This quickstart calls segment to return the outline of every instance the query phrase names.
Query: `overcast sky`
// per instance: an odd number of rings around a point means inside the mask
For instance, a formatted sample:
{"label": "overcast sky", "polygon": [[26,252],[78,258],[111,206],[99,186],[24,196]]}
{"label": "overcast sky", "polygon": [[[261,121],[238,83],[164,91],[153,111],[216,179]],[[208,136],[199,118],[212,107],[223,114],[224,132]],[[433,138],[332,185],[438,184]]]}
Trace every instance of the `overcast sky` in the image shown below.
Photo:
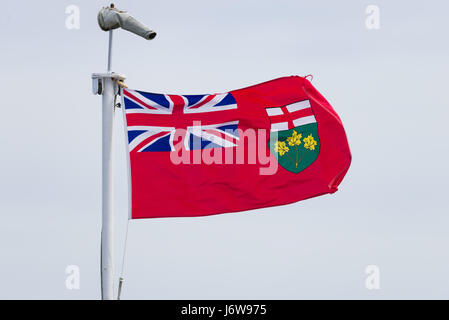
{"label": "overcast sky", "polygon": [[[443,1],[192,1],[115,1],[116,7],[126,9],[158,32],[157,39],[149,42],[123,31],[115,32],[113,70],[126,75],[129,87],[155,92],[181,94],[193,94],[228,91],[283,76],[314,74],[313,84],[322,92],[342,118],[353,155],[353,163],[337,193],[285,206],[202,218],[149,219],[130,222],[123,299],[249,299],[352,298],[369,299],[392,298],[449,298],[448,212],[447,191],[449,152],[447,122],[449,111],[448,97],[449,47],[447,39],[449,5]],[[100,297],[101,98],[91,93],[91,72],[105,72],[108,35],[97,26],[96,13],[107,1],[9,1],[2,3],[0,67],[3,97],[0,136],[1,155],[0,160],[0,298],[53,299],[96,299]],[[121,115],[117,113],[115,144],[116,272],[120,267],[127,213],[126,159]],[[80,267],[80,290],[68,290],[65,285],[67,264]],[[369,30],[365,23],[367,5],[377,5],[380,10],[380,30]],[[368,290],[365,285],[367,265],[380,267],[380,290]],[[80,29],[66,28],[66,6],[74,4],[80,9]]]}

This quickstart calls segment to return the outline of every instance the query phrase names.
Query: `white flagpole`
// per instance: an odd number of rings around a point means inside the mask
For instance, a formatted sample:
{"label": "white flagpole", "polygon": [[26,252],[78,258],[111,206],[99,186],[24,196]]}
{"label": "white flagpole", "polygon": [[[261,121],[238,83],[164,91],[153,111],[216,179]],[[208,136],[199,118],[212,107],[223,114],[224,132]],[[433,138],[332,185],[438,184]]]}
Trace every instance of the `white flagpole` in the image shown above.
{"label": "white flagpole", "polygon": [[93,90],[94,94],[102,94],[102,216],[101,239],[101,295],[103,300],[112,300],[114,284],[113,281],[113,217],[113,159],[112,155],[113,137],[114,105],[114,98],[118,91],[116,80],[123,80],[124,77],[112,73],[111,69],[112,47],[112,29],[109,32],[109,41],[107,73],[97,74],[92,74],[93,84]]}
{"label": "white flagpole", "polygon": [[[102,291],[102,300],[113,300],[113,238],[113,181],[112,170],[113,166],[112,159],[113,125],[114,115],[114,98],[115,94],[114,86],[116,86],[111,77],[105,77],[103,82],[104,84],[104,90],[102,96],[102,220],[101,243],[101,269]],[[111,73],[112,37],[113,31],[109,30],[109,37],[108,64],[108,73]]]}
{"label": "white flagpole", "polygon": [[112,56],[112,50],[113,34],[113,30],[109,30],[109,37],[108,54],[108,62],[107,71],[110,72],[111,72]]}
{"label": "white flagpole", "polygon": [[96,73],[92,74],[93,86],[93,93],[102,95],[102,218],[101,241],[101,291],[103,300],[111,300],[114,298],[113,293],[114,286],[113,275],[113,236],[114,232],[113,223],[113,172],[112,153],[114,109],[115,96],[119,93],[119,87],[116,81],[123,81],[126,77],[112,72],[112,57],[113,29],[121,27],[142,37],[148,40],[153,39],[157,34],[125,12],[115,9],[113,3],[109,7],[105,7],[101,9],[98,15],[98,22],[102,30],[109,31],[108,60],[107,69],[107,73]]}
{"label": "white flagpole", "polygon": [[101,240],[101,291],[103,300],[110,300],[114,299],[114,295],[113,250],[114,230],[113,225],[114,221],[113,216],[113,140],[114,104],[114,98],[119,92],[117,80],[123,81],[125,77],[111,72],[112,52],[112,43],[113,31],[109,30],[109,40],[107,73],[92,74],[94,94],[102,94],[102,217]]}

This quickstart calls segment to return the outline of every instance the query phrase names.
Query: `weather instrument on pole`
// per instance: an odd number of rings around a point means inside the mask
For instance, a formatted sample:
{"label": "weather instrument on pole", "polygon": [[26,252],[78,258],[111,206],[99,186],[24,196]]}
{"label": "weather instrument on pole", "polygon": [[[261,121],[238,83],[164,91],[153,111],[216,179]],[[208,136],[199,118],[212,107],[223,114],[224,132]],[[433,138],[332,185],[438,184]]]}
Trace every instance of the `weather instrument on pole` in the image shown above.
{"label": "weather instrument on pole", "polygon": [[108,31],[119,28],[129,31],[146,39],[151,40],[155,38],[156,32],[148,28],[148,27],[141,23],[126,12],[115,8],[112,3],[111,6],[102,8],[99,12],[97,17],[100,28],[104,31]]}
{"label": "weather instrument on pole", "polygon": [[98,23],[101,29],[109,32],[109,39],[107,69],[107,73],[92,73],[92,88],[94,94],[102,95],[102,219],[101,242],[101,285],[102,299],[111,301],[114,297],[113,292],[114,288],[113,257],[113,209],[112,150],[112,141],[113,125],[115,101],[115,97],[120,94],[120,86],[123,86],[124,76],[116,73],[112,72],[112,51],[113,29],[121,28],[138,35],[148,40],[154,39],[156,33],[127,13],[116,8],[112,3],[109,7],[105,7],[100,10],[98,14]]}

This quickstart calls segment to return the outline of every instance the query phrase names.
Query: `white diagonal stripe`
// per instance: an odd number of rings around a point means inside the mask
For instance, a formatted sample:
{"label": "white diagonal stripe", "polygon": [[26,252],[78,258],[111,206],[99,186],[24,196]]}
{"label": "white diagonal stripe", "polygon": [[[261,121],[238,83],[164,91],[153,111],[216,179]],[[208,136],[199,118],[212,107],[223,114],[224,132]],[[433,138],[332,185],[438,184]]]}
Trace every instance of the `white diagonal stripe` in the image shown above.
{"label": "white diagonal stripe", "polygon": [[169,132],[164,135],[159,137],[158,138],[153,140],[142,147],[139,151],[140,152],[141,152],[148,147],[157,141],[161,138],[168,136],[166,135],[171,135],[172,133],[173,132]]}
{"label": "white diagonal stripe", "polygon": [[133,139],[129,144],[129,150],[131,151],[138,145],[143,141],[148,138],[155,134],[156,134],[162,131],[170,131],[174,129],[175,128],[169,127],[160,127],[140,126],[130,126],[129,128],[128,126],[128,131],[144,130],[148,130],[148,131],[141,134]]}
{"label": "white diagonal stripe", "polygon": [[[239,140],[239,137],[231,133],[224,130],[218,129],[219,126],[234,125],[238,125],[238,122],[240,121],[232,121],[228,122],[224,122],[219,124],[209,125],[201,125],[201,129],[213,129],[224,134],[225,135],[235,139]],[[237,129],[236,130],[232,130],[233,133],[235,133]],[[238,135],[238,130],[237,133]]]}
{"label": "white diagonal stripe", "polygon": [[[228,93],[223,93],[225,94],[217,94],[213,99],[208,102],[204,104],[200,107],[198,108],[206,108],[215,106],[217,104],[223,100],[227,94]],[[196,105],[190,106],[193,107],[201,102],[197,102],[199,103],[194,104]]]}
{"label": "white diagonal stripe", "polygon": [[[135,90],[127,89],[128,91],[129,92],[137,98],[139,99],[150,106],[156,108],[161,111],[167,113],[169,113],[171,108],[167,109],[167,108],[161,105],[160,105],[154,101],[150,100]],[[147,109],[147,107],[141,104],[137,101],[136,102],[133,98],[126,96],[125,97],[131,100],[142,107]],[[169,99],[166,100],[170,101]]]}
{"label": "white diagonal stripe", "polygon": [[235,146],[235,144],[218,136],[202,131],[201,134],[201,138],[205,139],[215,144],[225,147],[231,147]]}
{"label": "white diagonal stripe", "polygon": [[132,140],[129,144],[129,150],[131,151],[138,145],[143,141],[153,135],[154,135],[154,132],[147,131],[147,132],[141,134]]}
{"label": "white diagonal stripe", "polygon": [[205,95],[204,97],[199,100],[199,101],[188,107],[193,107],[199,104],[200,103],[201,103],[206,99],[207,99],[209,95]]}
{"label": "white diagonal stripe", "polygon": [[228,93],[225,93],[221,94],[217,94],[212,100],[197,108],[192,108],[197,105],[209,96],[207,96],[195,104],[191,106],[190,106],[183,111],[187,114],[192,113],[200,113],[205,112],[222,111],[226,110],[235,109],[237,108],[237,104],[232,104],[216,107],[214,106],[219,103],[225,98]]}

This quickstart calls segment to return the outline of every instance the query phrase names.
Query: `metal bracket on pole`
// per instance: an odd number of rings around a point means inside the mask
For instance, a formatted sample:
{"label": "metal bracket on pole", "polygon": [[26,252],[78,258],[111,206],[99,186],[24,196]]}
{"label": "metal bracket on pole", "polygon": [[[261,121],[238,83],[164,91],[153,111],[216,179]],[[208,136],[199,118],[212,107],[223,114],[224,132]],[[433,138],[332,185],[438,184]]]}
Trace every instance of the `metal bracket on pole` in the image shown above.
{"label": "metal bracket on pole", "polygon": [[93,73],[92,76],[92,91],[94,95],[102,95],[104,91],[105,83],[105,79],[112,79],[114,83],[114,92],[116,95],[119,94],[120,90],[119,85],[115,82],[119,81],[123,81],[127,78],[123,75],[118,74],[111,72],[113,73]]}

